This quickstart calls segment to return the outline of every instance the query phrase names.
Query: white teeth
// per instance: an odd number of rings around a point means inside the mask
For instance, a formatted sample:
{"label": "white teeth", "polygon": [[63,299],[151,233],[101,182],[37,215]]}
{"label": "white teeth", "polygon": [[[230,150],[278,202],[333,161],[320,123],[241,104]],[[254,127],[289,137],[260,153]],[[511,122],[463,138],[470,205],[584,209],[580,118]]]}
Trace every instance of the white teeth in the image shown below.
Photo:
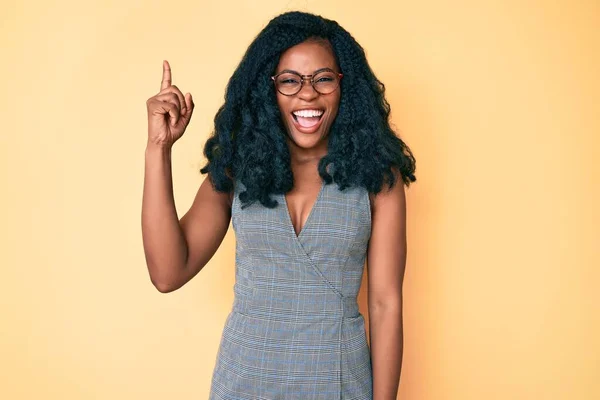
{"label": "white teeth", "polygon": [[319,117],[323,114],[324,110],[297,110],[292,113],[296,116],[308,118],[309,117]]}

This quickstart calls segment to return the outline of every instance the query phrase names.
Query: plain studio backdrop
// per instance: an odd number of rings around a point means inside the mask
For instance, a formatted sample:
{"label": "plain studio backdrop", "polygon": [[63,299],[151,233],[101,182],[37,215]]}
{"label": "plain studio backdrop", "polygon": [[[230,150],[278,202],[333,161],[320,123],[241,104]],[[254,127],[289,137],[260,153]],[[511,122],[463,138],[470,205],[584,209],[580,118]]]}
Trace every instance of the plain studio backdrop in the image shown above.
{"label": "plain studio backdrop", "polygon": [[[416,154],[418,180],[408,191],[408,257],[404,293],[404,358],[399,398],[405,400],[558,399],[600,399],[600,309],[598,295],[600,256],[600,3],[596,1],[344,1],[151,1],[115,0],[91,3],[78,1],[14,1],[1,5],[0,26],[2,96],[0,145],[1,189],[0,399],[206,399],[221,333],[233,299],[235,237],[231,228],[215,257],[190,283],[172,294],[160,294],[150,283],[143,255],[140,219],[146,127],[145,100],[159,91],[163,59],[170,60],[175,85],[193,94],[197,106],[191,124],[173,151],[175,198],[180,217],[188,208],[201,181],[202,150],[227,82],[249,43],[273,16],[294,9],[317,13],[340,22],[364,47],[374,72],[386,85],[394,125]],[[361,311],[366,314],[365,277],[360,297]]]}

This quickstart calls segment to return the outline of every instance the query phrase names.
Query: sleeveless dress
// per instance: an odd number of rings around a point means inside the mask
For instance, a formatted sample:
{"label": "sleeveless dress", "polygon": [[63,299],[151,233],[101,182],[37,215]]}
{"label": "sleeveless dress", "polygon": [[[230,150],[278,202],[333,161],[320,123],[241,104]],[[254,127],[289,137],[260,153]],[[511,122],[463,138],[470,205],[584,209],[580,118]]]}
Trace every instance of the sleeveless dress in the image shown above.
{"label": "sleeveless dress", "polygon": [[372,369],[363,316],[358,309],[357,296],[361,283],[368,242],[371,232],[371,212],[368,192],[363,188],[350,188],[340,191],[335,183],[327,185],[323,183],[302,231],[296,236],[284,194],[271,195],[279,202],[277,208],[269,209],[257,202],[242,210],[238,195],[245,187],[237,181],[232,206],[232,223],[236,238],[236,258],[233,308],[226,320],[211,381],[210,400],[338,400],[372,400]]}

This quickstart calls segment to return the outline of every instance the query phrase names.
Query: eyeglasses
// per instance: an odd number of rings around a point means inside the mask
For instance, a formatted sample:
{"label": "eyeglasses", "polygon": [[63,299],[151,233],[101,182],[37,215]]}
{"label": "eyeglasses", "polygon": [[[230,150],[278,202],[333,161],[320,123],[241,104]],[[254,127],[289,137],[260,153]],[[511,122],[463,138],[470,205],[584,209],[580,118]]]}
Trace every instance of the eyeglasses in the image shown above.
{"label": "eyeglasses", "polygon": [[278,92],[286,96],[292,96],[300,92],[304,84],[305,79],[309,81],[316,92],[323,95],[329,94],[335,91],[338,87],[343,76],[343,73],[338,73],[328,68],[324,68],[316,71],[311,75],[302,75],[296,72],[290,71],[284,71],[276,75],[271,77]]}

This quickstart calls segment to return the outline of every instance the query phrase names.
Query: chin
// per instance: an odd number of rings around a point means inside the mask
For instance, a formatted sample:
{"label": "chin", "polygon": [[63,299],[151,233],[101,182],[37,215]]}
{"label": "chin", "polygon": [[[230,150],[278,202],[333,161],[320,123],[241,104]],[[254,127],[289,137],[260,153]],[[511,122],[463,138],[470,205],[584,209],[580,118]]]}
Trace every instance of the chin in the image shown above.
{"label": "chin", "polygon": [[308,134],[296,131],[293,127],[288,126],[286,127],[288,139],[296,146],[303,149],[315,149],[325,145],[326,148],[326,144],[328,137],[327,132],[320,132],[320,130],[316,132]]}

